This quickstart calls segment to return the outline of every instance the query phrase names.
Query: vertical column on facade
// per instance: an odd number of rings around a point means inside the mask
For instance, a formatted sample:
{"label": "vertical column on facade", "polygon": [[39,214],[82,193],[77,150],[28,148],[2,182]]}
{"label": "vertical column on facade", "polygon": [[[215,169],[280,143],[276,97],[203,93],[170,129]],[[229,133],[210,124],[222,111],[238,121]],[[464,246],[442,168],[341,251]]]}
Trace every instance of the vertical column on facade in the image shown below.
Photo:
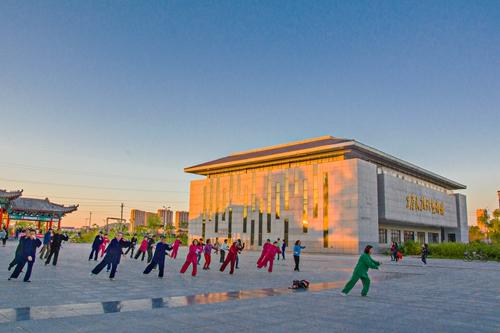
{"label": "vertical column on facade", "polygon": [[266,219],[267,233],[271,233],[271,219],[272,199],[272,186],[271,175],[269,172],[267,180],[267,202]]}
{"label": "vertical column on facade", "polygon": [[329,231],[328,210],[329,195],[328,186],[328,173],[326,172],[324,173],[323,182],[323,245],[326,249],[327,248],[329,247]]}

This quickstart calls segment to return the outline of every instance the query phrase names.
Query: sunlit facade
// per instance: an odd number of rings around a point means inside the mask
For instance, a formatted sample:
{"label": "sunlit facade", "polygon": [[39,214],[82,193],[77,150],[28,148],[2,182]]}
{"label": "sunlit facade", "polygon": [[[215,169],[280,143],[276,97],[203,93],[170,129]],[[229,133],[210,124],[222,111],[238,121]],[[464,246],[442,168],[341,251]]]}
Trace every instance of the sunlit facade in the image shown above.
{"label": "sunlit facade", "polygon": [[286,239],[290,245],[298,239],[310,250],[340,253],[358,253],[367,243],[379,248],[385,248],[393,241],[401,242],[411,240],[429,243],[447,241],[468,242],[468,235],[465,196],[454,192],[465,186],[352,140],[327,136],[319,138],[270,147],[234,154],[209,162],[186,168],[186,172],[202,175],[204,179],[192,181],[190,185],[190,207],[189,234],[191,238],[232,239],[240,238],[251,248],[259,248],[268,239]]}

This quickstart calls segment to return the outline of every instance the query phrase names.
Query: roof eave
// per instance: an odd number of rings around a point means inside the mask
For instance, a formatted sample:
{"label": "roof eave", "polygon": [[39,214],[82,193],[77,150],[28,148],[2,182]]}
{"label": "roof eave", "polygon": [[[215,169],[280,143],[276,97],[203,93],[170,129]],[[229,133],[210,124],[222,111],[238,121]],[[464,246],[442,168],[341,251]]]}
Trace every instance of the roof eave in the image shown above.
{"label": "roof eave", "polygon": [[392,162],[402,165],[408,169],[412,169],[418,173],[425,175],[430,178],[434,179],[438,183],[446,184],[447,188],[456,190],[465,189],[467,188],[466,185],[456,182],[447,178],[408,162],[381,151],[375,148],[366,145],[359,142],[355,141],[354,146],[362,150],[365,150],[381,157]]}

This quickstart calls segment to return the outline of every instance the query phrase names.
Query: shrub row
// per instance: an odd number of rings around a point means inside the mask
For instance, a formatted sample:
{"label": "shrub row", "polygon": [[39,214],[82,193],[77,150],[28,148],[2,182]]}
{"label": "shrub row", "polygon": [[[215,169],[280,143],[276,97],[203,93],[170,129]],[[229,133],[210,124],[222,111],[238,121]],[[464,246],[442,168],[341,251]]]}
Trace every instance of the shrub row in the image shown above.
{"label": "shrub row", "polygon": [[[445,242],[444,243],[434,244],[429,244],[429,257],[442,258],[462,259],[466,251],[470,252],[474,251],[485,255],[490,260],[500,261],[500,243],[488,244],[480,242],[472,242],[468,244]],[[405,255],[421,255],[421,244],[413,241],[407,241],[400,247],[400,251]]]}

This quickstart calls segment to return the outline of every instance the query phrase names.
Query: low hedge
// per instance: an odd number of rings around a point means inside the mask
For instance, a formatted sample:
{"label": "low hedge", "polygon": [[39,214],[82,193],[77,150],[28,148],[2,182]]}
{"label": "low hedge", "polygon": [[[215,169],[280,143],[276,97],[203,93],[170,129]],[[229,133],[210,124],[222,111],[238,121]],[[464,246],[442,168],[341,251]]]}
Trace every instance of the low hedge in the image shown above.
{"label": "low hedge", "polygon": [[[481,253],[486,256],[488,260],[493,260],[500,261],[500,243],[488,244],[480,242],[472,242],[468,244],[448,242],[436,244],[429,244],[429,257],[440,258],[462,259],[464,256],[464,252],[471,252],[473,251]],[[407,241],[400,247],[400,251],[405,255],[421,255],[421,244],[413,241]]]}

